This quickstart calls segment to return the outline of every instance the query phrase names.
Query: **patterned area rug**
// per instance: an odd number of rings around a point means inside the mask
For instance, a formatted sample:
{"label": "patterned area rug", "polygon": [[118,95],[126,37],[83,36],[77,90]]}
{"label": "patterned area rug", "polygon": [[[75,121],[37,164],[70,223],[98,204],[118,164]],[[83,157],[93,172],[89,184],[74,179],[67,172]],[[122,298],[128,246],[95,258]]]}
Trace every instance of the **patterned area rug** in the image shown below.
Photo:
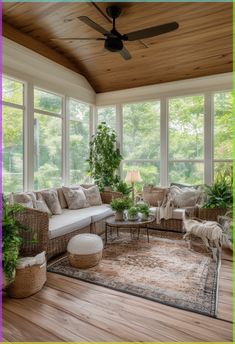
{"label": "patterned area rug", "polygon": [[202,245],[197,242],[193,245],[193,250],[189,250],[187,245],[179,233],[172,233],[158,232],[158,235],[150,235],[150,243],[147,242],[146,236],[141,236],[139,240],[135,239],[131,239],[130,234],[121,231],[119,238],[110,238],[104,250],[102,261],[95,267],[89,269],[83,270],[71,267],[66,256],[61,258],[49,265],[48,271],[71,277],[99,285],[159,302],[164,304],[214,317],[216,316],[218,270],[221,262],[216,263],[212,260],[211,255],[207,253]]}

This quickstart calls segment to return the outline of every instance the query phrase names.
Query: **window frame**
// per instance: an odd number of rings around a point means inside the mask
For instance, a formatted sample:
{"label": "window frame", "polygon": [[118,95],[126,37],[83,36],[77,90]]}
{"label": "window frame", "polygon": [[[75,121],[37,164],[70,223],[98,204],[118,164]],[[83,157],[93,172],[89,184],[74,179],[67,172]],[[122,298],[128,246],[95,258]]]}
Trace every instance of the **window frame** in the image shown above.
{"label": "window frame", "polygon": [[[229,89],[231,90],[225,89],[227,90],[223,90],[215,91],[211,92],[211,97],[212,115],[212,126],[211,124],[212,130],[212,183],[213,183],[215,176],[215,163],[227,163],[233,165],[233,158],[229,159],[216,159],[214,158],[215,148],[214,142],[215,134],[214,118],[215,114],[215,94],[222,93],[231,93],[233,98],[233,90]],[[232,106],[232,112],[233,110],[233,104]],[[233,117],[233,114],[232,115]]]}
{"label": "window frame", "polygon": [[[199,163],[203,164],[203,170],[204,170],[202,183],[205,183],[206,177],[205,173],[205,169],[206,163],[205,164],[206,156],[206,144],[205,139],[206,141],[206,134],[205,136],[206,129],[205,125],[206,121],[206,93],[204,92],[196,92],[194,93],[189,93],[185,95],[169,96],[166,98],[167,116],[167,168],[167,185],[171,184],[170,183],[170,179],[169,175],[170,171],[169,168],[171,163]],[[169,103],[171,99],[177,99],[182,98],[193,97],[196,96],[202,96],[204,100],[203,111],[204,116],[203,125],[203,147],[204,145],[203,154],[203,159],[193,159],[195,160],[189,159],[169,159],[169,148],[170,144],[169,139],[170,135],[169,134],[169,122],[170,118],[169,109]]]}
{"label": "window frame", "polygon": [[[66,129],[65,148],[66,149],[65,158],[66,162],[65,167],[66,175],[65,180],[65,184],[70,184],[70,154],[69,150],[70,142],[70,120],[71,122],[70,113],[70,101],[72,101],[80,103],[85,105],[89,107],[89,141],[91,140],[92,136],[94,133],[94,109],[92,105],[83,101],[82,101],[73,97],[67,97],[66,106],[67,109],[66,114],[66,125],[67,131]],[[71,119],[74,121],[80,122],[75,119]]]}
{"label": "window frame", "polygon": [[26,128],[27,116],[28,109],[27,108],[27,82],[25,81],[5,73],[2,73],[2,78],[8,79],[19,82],[23,85],[23,105],[11,103],[12,102],[4,101],[2,99],[2,110],[4,105],[5,106],[6,106],[17,109],[22,110],[23,116],[22,121],[23,121],[22,125],[23,129],[23,136],[22,134],[23,140],[22,144],[23,150],[23,170],[22,187],[22,191],[26,191],[24,190],[27,189],[28,180],[27,179],[27,175],[26,173],[28,164],[27,161],[27,144],[26,146],[27,138],[27,132]]}
{"label": "window frame", "polygon": [[121,124],[120,129],[120,148],[121,154],[123,154],[123,149],[124,143],[123,138],[124,134],[123,125],[123,110],[125,105],[135,104],[159,102],[160,111],[159,115],[160,141],[160,158],[159,161],[156,157],[156,159],[124,159],[121,161],[120,168],[120,175],[123,180],[125,178],[123,169],[123,165],[126,163],[136,164],[144,162],[149,163],[155,164],[159,164],[160,184],[161,182],[161,173],[162,168],[161,163],[161,156],[162,146],[161,137],[162,117],[162,104],[160,96],[159,98],[157,97],[158,98],[154,98],[135,101],[130,101],[123,103],[120,104],[120,114],[121,120],[118,122]]}

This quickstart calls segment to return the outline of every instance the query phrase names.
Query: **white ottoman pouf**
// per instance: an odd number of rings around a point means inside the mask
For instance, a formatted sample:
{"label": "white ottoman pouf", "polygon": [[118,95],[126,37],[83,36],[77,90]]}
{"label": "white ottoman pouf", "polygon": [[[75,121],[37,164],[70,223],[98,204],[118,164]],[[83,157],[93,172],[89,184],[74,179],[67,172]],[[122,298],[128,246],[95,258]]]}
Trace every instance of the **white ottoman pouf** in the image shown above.
{"label": "white ottoman pouf", "polygon": [[77,235],[70,239],[67,248],[69,260],[70,264],[75,267],[84,269],[92,267],[98,264],[102,257],[103,245],[103,241],[98,235],[94,234],[85,233]]}

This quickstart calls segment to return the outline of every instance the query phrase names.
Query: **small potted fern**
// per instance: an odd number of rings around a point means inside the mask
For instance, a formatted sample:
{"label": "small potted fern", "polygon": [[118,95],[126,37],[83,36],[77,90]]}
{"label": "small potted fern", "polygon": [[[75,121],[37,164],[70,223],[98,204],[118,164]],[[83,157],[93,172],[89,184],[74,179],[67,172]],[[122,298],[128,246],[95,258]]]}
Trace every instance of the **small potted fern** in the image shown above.
{"label": "small potted fern", "polygon": [[115,211],[115,220],[118,221],[124,221],[124,211],[129,209],[131,205],[131,200],[128,198],[116,198],[115,200],[114,198],[110,204],[111,208]]}
{"label": "small potted fern", "polygon": [[143,220],[147,220],[150,214],[150,208],[148,204],[146,203],[141,203],[137,205],[139,213],[141,213],[141,219]]}

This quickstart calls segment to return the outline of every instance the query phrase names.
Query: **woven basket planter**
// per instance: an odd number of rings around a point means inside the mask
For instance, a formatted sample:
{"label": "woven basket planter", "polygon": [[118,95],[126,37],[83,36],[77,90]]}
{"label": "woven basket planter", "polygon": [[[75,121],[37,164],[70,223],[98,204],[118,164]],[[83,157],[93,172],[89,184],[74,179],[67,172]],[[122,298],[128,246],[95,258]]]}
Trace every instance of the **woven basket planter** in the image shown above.
{"label": "woven basket planter", "polygon": [[213,221],[217,221],[218,216],[220,216],[225,215],[225,214],[227,211],[227,209],[221,208],[198,208],[198,215],[197,215],[200,219],[204,220]]}
{"label": "woven basket planter", "polygon": [[36,265],[28,267],[26,267],[22,269],[16,269],[16,273],[14,282],[6,289],[7,294],[11,297],[16,298],[23,298],[28,297],[36,293],[41,290],[46,281],[46,262],[41,265]]}
{"label": "woven basket planter", "polygon": [[73,254],[69,253],[68,258],[69,256],[69,261],[72,266],[77,268],[84,269],[90,268],[97,265],[102,258],[102,251],[92,254],[81,255],[77,254]]}

